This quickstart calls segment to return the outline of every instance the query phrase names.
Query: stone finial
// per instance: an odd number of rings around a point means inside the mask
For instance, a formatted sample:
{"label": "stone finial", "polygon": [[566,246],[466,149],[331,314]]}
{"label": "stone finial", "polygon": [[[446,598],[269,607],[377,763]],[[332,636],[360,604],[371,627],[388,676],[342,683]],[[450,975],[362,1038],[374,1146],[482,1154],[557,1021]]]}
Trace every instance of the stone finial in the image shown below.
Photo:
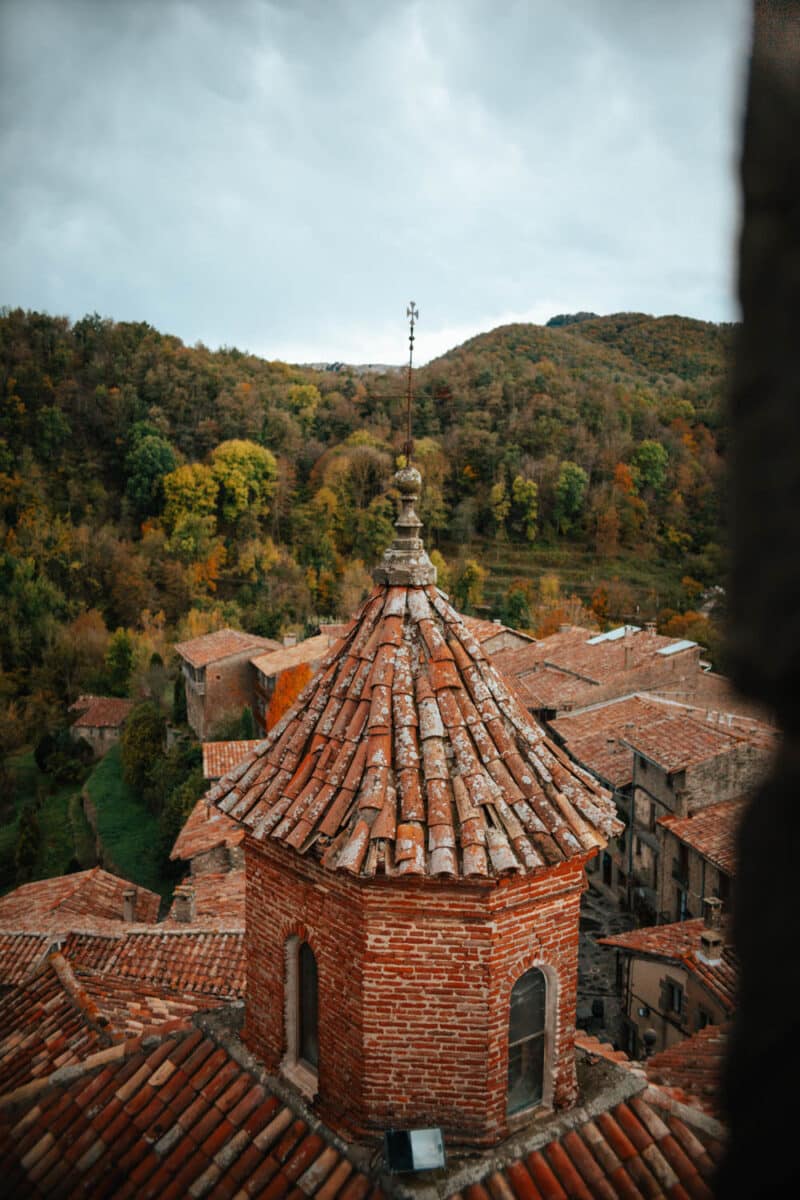
{"label": "stone finial", "polygon": [[400,586],[425,586],[436,583],[437,573],[426,552],[419,534],[422,524],[415,510],[415,505],[419,498],[422,480],[419,472],[415,467],[408,465],[395,472],[394,483],[400,495],[400,509],[395,523],[396,535],[391,545],[386,551],[380,564],[373,572],[374,582]]}

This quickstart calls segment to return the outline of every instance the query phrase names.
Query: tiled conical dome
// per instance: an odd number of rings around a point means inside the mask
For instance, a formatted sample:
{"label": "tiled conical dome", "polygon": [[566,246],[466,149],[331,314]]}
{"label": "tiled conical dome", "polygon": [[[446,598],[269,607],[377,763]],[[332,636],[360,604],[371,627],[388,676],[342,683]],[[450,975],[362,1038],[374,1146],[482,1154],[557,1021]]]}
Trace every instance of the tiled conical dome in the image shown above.
{"label": "tiled conical dome", "polygon": [[413,509],[419,477],[414,469],[398,473],[402,510],[397,522],[398,536],[375,574],[379,583],[299,699],[261,745],[212,789],[207,800],[246,826],[257,839],[274,839],[321,859],[323,867],[365,876],[374,874],[483,877],[537,872],[600,847],[621,829],[611,797],[551,741],[524,708],[435,583],[435,572],[417,535],[419,522]]}

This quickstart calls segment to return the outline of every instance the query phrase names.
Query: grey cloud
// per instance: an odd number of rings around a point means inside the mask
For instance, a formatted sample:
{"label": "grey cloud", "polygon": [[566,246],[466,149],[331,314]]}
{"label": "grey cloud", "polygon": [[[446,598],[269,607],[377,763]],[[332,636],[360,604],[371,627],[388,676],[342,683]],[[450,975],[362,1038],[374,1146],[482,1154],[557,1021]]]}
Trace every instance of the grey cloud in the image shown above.
{"label": "grey cloud", "polygon": [[291,348],[309,358],[348,357],[372,337],[378,346],[413,293],[431,326],[480,329],[505,313],[532,311],[547,298],[569,307],[687,312],[717,320],[732,316],[728,266],[736,213],[732,169],[747,0],[545,0],[492,4],[485,0],[272,3],[9,1],[0,8],[0,268],[4,285],[0,301],[79,315],[94,308],[120,319],[141,318],[194,342],[239,344],[276,357]]}

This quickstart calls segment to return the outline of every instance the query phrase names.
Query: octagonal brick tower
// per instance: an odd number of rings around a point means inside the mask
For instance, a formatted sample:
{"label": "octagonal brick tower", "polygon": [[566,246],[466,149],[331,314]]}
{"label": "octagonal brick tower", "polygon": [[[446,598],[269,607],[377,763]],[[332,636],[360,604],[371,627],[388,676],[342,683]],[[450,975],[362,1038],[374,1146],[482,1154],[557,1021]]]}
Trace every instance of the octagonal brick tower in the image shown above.
{"label": "octagonal brick tower", "polygon": [[415,506],[421,480],[415,469],[406,468],[395,477],[401,500],[395,540],[375,574],[376,586],[300,698],[263,743],[211,791],[208,801],[246,827],[247,1044],[270,1070],[282,1073],[313,1101],[323,1119],[349,1137],[376,1135],[389,1128],[441,1125],[451,1143],[494,1145],[544,1107],[569,1106],[576,1098],[574,1047],[579,907],[586,861],[620,828],[611,799],[542,732],[435,584],[436,573],[422,546]]}

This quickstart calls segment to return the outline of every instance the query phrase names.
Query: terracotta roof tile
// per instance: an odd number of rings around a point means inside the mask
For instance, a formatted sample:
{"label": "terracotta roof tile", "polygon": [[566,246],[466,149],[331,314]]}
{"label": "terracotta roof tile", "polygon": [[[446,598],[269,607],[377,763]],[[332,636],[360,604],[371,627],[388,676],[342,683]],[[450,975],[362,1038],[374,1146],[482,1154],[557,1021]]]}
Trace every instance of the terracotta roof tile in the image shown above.
{"label": "terracotta roof tile", "polygon": [[[675,654],[663,655],[663,651],[679,644],[678,640],[629,625],[600,636],[596,630],[575,626],[566,629],[519,649],[501,651],[496,654],[497,665],[505,674],[520,678],[534,691],[537,686],[530,677],[546,669],[570,677],[583,684],[581,691],[587,696],[585,703],[591,703],[591,691],[595,688],[623,678],[632,671],[648,664],[656,663],[665,658],[695,659],[697,647],[691,643]],[[623,628],[628,631],[620,636]]]}
{"label": "terracotta roof tile", "polygon": [[748,800],[743,797],[708,806],[691,816],[683,818],[672,816],[661,818],[659,822],[672,834],[730,876],[734,876],[736,871],[736,841],[738,829]]}
{"label": "terracotta roof tile", "polygon": [[77,970],[83,967],[99,972],[113,974],[121,979],[148,982],[178,993],[187,992],[233,999],[242,998],[245,990],[245,958],[243,931],[201,930],[184,926],[167,928],[161,925],[155,930],[132,931],[118,937],[100,937],[89,934],[71,934],[64,943],[64,954]]}
{"label": "terracotta roof tile", "polygon": [[177,837],[170,854],[171,860],[181,860],[189,861],[222,845],[233,848],[240,844],[244,836],[244,829],[228,816],[207,804],[205,797],[201,797],[195,805]]}
{"label": "terracotta roof tile", "polygon": [[701,1197],[710,1199],[715,1163],[711,1148],[719,1149],[715,1134],[721,1127],[711,1117],[699,1117],[692,1128],[673,1114],[674,1098],[669,1089],[651,1086],[626,1100],[612,1105],[591,1120],[584,1119],[552,1141],[537,1140],[540,1147],[496,1167],[489,1157],[485,1176],[476,1181],[474,1167],[471,1172],[472,1181],[461,1189],[445,1186],[441,1192],[454,1200],[459,1196],[466,1200],[568,1200],[639,1200],[643,1197]]}
{"label": "terracotta roof tile", "polygon": [[[222,812],[242,823],[258,838],[271,837],[321,857],[325,867],[357,874],[498,874],[526,872],[594,850],[619,828],[609,796],[586,773],[555,748],[503,681],[457,613],[434,587],[379,586],[370,595],[344,639],[333,648],[315,677],[263,744],[210,790],[208,799]],[[438,784],[451,779],[463,782],[472,821],[485,831],[479,844],[474,823],[465,826],[456,809],[446,816]],[[531,829],[513,813],[510,804],[548,799],[539,819],[549,837],[547,856],[542,855]],[[440,827],[453,828],[452,840]]]}
{"label": "terracotta roof tile", "polygon": [[192,666],[199,669],[229,657],[246,653],[253,655],[282,649],[280,644],[269,639],[227,628],[183,642],[175,644],[173,648],[177,654]]}
{"label": "terracotta roof tile", "polygon": [[[219,1050],[212,1040],[196,1032],[177,1031],[160,1039],[154,1049],[146,1050],[139,1039],[120,1045],[121,1056],[110,1064],[99,1064],[96,1056],[86,1059],[75,1077],[42,1079],[34,1096],[7,1094],[0,1099],[0,1163],[6,1179],[16,1180],[16,1194],[45,1195],[56,1181],[81,1194],[123,1194],[127,1178],[133,1185],[132,1195],[201,1196],[211,1189],[218,1196],[235,1195],[243,1184],[252,1196],[274,1180],[273,1195],[287,1197],[297,1185],[299,1196],[342,1195],[346,1180],[354,1196],[366,1196],[372,1185],[349,1161],[273,1097],[270,1105],[241,1102],[268,1095],[247,1070],[223,1051],[223,1062],[209,1081],[203,1067]],[[94,1079],[105,1076],[117,1100],[114,1120],[101,1125],[104,1109],[97,1104],[76,1103]],[[215,1126],[194,1124],[185,1130],[182,1119],[199,1101],[212,1100],[207,1111],[215,1117]],[[169,1064],[183,1080],[181,1091],[168,1099],[170,1083],[154,1084]],[[89,1185],[102,1181],[102,1189]]]}
{"label": "terracotta roof tile", "polygon": [[778,747],[776,731],[765,723],[689,706],[643,694],[635,694],[622,699],[612,700],[575,713],[567,714],[551,722],[552,728],[565,743],[571,755],[611,785],[622,788],[632,782],[634,750],[639,751],[669,771],[680,769],[721,755],[742,744],[748,744],[767,753]]}
{"label": "terracotta roof tile", "polygon": [[719,1091],[723,1060],[726,1052],[730,1027],[726,1024],[718,1026],[711,1025],[648,1059],[645,1064],[646,1077],[680,1102],[695,1105],[716,1116],[720,1115]]}
{"label": "terracotta roof tile", "polygon": [[47,934],[33,933],[12,933],[0,931],[0,988],[14,986],[22,982],[44,959],[53,944],[53,937]]}
{"label": "terracotta roof tile", "polygon": [[161,897],[147,889],[129,882],[96,866],[90,870],[24,884],[0,899],[0,929],[19,931],[66,931],[79,928],[100,931],[113,931],[123,925],[123,895],[126,890],[136,886],[135,918],[138,923],[156,922]]}
{"label": "terracotta roof tile", "polygon": [[216,780],[220,778],[233,768],[252,751],[261,744],[261,739],[252,739],[248,740],[204,742],[202,746],[203,762],[203,775],[208,780]]}
{"label": "terracotta roof tile", "polygon": [[107,697],[90,697],[90,702],[73,723],[71,728],[76,729],[83,727],[97,728],[102,727],[118,728],[123,725],[134,706],[134,701],[126,699]]}
{"label": "terracotta roof tile", "polygon": [[669,960],[683,965],[730,1014],[735,1010],[737,985],[738,966],[734,952],[729,945],[724,945],[719,962],[709,963],[700,952],[700,936],[706,926],[702,917],[682,922],[642,928],[611,936],[598,938],[600,944],[612,946],[632,954]]}

